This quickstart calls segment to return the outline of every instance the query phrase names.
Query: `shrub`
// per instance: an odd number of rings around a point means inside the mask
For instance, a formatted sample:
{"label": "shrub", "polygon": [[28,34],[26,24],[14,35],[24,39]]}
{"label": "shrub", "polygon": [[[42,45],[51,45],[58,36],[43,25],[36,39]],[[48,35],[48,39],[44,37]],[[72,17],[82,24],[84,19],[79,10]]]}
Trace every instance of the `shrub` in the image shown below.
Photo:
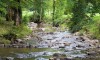
{"label": "shrub", "polygon": [[0,43],[3,44],[10,44],[12,42],[4,38],[0,37]]}
{"label": "shrub", "polygon": [[17,37],[17,38],[21,38],[27,36],[25,35],[29,35],[32,31],[27,27],[27,26],[23,25],[16,27],[15,25],[10,32],[11,33],[15,34]]}
{"label": "shrub", "polygon": [[31,11],[23,11],[22,17],[23,21],[22,19],[23,24],[27,25],[27,24],[30,20],[33,15],[33,12]]}
{"label": "shrub", "polygon": [[[100,16],[95,16],[94,15],[93,20],[90,21],[89,24],[84,25],[82,30],[89,34],[91,35],[91,38],[95,38],[100,39]],[[87,31],[88,32],[86,32],[86,31]]]}

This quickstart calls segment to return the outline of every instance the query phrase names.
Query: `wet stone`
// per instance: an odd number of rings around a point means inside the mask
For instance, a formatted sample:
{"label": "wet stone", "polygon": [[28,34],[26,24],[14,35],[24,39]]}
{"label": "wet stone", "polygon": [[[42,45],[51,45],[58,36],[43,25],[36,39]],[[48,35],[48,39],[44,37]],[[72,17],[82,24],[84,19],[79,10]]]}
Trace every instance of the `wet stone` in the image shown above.
{"label": "wet stone", "polygon": [[2,60],[1,56],[0,59],[1,60]]}
{"label": "wet stone", "polygon": [[97,54],[94,50],[93,52],[87,52],[87,55],[91,56],[89,55],[94,56]]}
{"label": "wet stone", "polygon": [[65,46],[59,46],[59,48],[65,48]]}
{"label": "wet stone", "polygon": [[4,44],[0,44],[0,48],[3,48],[4,46]]}
{"label": "wet stone", "polygon": [[58,58],[59,56],[60,58],[60,54],[58,53],[54,53],[53,56],[54,57]]}
{"label": "wet stone", "polygon": [[49,59],[41,58],[43,57],[39,57],[34,60],[47,60]]}
{"label": "wet stone", "polygon": [[7,57],[6,60],[14,60],[14,58],[12,57]]}

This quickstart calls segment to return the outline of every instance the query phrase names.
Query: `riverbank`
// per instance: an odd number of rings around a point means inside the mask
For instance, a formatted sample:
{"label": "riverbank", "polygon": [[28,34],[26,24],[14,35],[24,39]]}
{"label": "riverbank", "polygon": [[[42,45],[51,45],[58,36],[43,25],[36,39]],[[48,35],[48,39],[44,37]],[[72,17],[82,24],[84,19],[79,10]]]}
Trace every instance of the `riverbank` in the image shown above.
{"label": "riverbank", "polygon": [[[5,58],[9,58],[9,57],[14,59],[17,60],[49,60],[56,59],[60,58],[58,59],[62,60],[60,59],[64,60],[69,59],[73,60],[77,58],[78,58],[82,59],[87,58],[90,56],[97,55],[95,54],[100,53],[100,45],[99,40],[94,39],[94,40],[89,39],[87,36],[81,36],[77,34],[73,34],[71,33],[67,30],[64,31],[63,29],[63,31],[56,27],[46,28],[44,26],[42,27],[37,27],[39,28],[35,27],[38,25],[35,26],[35,23],[30,23],[29,26],[30,29],[33,30],[32,34],[29,34],[31,35],[25,37],[25,38],[15,40],[15,43],[17,44],[7,44],[9,45],[0,44],[2,45],[1,48],[2,46],[1,50],[2,50],[0,54],[2,55],[2,54],[4,55],[0,57],[3,58],[1,57]],[[3,56],[5,56],[4,54],[9,54],[5,57]],[[29,52],[23,52],[27,50]],[[7,53],[5,49],[9,50],[7,51]],[[13,51],[15,50],[16,52]],[[35,50],[37,51],[34,51]],[[4,52],[5,50],[5,53]]]}

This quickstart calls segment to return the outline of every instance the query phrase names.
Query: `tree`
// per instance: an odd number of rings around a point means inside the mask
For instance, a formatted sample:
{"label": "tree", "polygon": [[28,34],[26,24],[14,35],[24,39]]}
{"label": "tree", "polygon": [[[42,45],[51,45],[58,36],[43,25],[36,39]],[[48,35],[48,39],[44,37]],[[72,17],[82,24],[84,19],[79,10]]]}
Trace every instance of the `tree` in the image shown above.
{"label": "tree", "polygon": [[34,0],[34,4],[33,2],[34,6],[34,10],[36,14],[36,18],[35,22],[39,24],[42,22],[44,15],[44,0]]}
{"label": "tree", "polygon": [[63,1],[59,0],[53,0],[53,15],[52,13],[53,26],[57,26],[55,27],[59,26],[59,23],[61,23],[61,20],[60,20],[62,16],[63,16],[65,11],[66,5],[67,0],[61,0]]}
{"label": "tree", "polygon": [[14,21],[14,25],[18,26],[19,25],[21,24],[22,17],[22,13],[21,4],[20,6],[21,1],[19,0],[15,0],[19,5],[18,6],[14,8],[14,16],[15,20]]}
{"label": "tree", "polygon": [[0,20],[5,17],[6,12],[6,8],[5,10],[6,7],[6,5],[4,1],[5,0],[0,0]]}
{"label": "tree", "polygon": [[[21,24],[22,16],[21,1],[19,0],[11,0],[13,1],[8,1],[7,6],[7,11],[6,20],[8,21],[13,20],[14,21],[14,25],[16,25],[17,26]],[[14,6],[14,4],[15,4],[15,5]]]}
{"label": "tree", "polygon": [[55,18],[55,1],[57,0],[53,0],[53,13],[52,18],[53,22],[53,26],[55,26],[54,22]]}
{"label": "tree", "polygon": [[86,11],[85,12],[86,6],[86,1],[84,0],[79,0],[77,1],[76,1],[72,9],[73,15],[71,21],[72,22],[70,28],[70,29],[72,32],[76,32],[82,29],[82,26],[85,24],[81,23],[87,19],[85,19],[86,17],[85,13]]}

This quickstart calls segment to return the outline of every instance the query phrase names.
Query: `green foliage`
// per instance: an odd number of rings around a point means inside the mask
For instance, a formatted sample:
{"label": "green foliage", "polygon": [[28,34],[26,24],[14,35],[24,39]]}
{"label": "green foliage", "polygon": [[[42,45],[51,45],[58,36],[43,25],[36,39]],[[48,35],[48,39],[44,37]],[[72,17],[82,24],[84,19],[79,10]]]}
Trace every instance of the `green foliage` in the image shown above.
{"label": "green foliage", "polygon": [[72,15],[67,14],[69,15],[63,15],[58,18],[54,20],[55,24],[55,26],[58,25],[59,26],[63,24],[66,24],[66,26],[69,18],[70,20],[71,16]]}
{"label": "green foliage", "polygon": [[67,0],[66,5],[65,9],[66,8],[65,10],[65,14],[72,13],[72,9],[74,6],[75,0]]}
{"label": "green foliage", "polygon": [[87,35],[88,34],[92,37],[90,38],[95,38],[100,39],[100,14],[97,13],[100,13],[100,8],[98,7],[100,3],[100,1],[98,0],[87,0],[89,1],[85,0],[77,0],[72,2],[75,4],[72,6],[71,5],[72,9],[70,10],[73,14],[71,20],[70,19],[68,25],[69,27],[71,32],[75,32],[80,31],[82,35],[83,33],[84,35],[84,31]]}
{"label": "green foliage", "polygon": [[33,16],[33,11],[23,11],[22,17],[23,21],[22,19],[23,24],[27,25],[30,21]]}
{"label": "green foliage", "polygon": [[[5,43],[10,43],[8,40],[8,38],[5,37],[5,34],[7,36],[11,36],[8,34],[12,34],[16,35],[16,38],[21,38],[26,36],[30,34],[31,34],[32,31],[25,25],[21,24],[23,25],[17,26],[13,26],[13,22],[2,21],[1,23],[0,21],[0,39],[1,37],[0,42]],[[13,35],[10,39],[15,37],[13,37]]]}
{"label": "green foliage", "polygon": [[1,20],[3,21],[0,21],[0,36],[4,35],[5,34],[9,33],[9,32],[12,28],[12,23],[14,22],[9,22],[5,21]]}
{"label": "green foliage", "polygon": [[53,2],[53,18],[52,16],[53,20],[53,25],[55,26],[59,26],[59,23],[62,21],[60,21],[63,15],[64,15],[66,4],[67,1],[66,0],[60,1],[62,0],[56,0],[54,4]]}
{"label": "green foliage", "polygon": [[88,25],[88,29],[87,27],[89,33],[92,34],[92,38],[95,38],[100,39],[100,16],[94,16],[93,18],[93,22],[90,22],[92,23]]}
{"label": "green foliage", "polygon": [[11,29],[10,33],[17,35],[17,38],[21,38],[26,36],[30,34],[31,34],[32,31],[26,26],[24,25],[23,25],[16,27],[17,26],[12,27],[12,31]]}
{"label": "green foliage", "polygon": [[[18,37],[16,38],[21,38],[25,36],[30,34],[32,32],[27,26],[27,24],[31,21],[35,22],[39,22],[39,23],[43,22],[47,23],[52,24],[53,21],[54,23],[54,25],[58,27],[58,26],[62,27],[62,30],[68,27],[69,27],[70,31],[74,32],[81,31],[81,33],[85,32],[91,34],[92,37],[100,39],[100,20],[99,16],[100,18],[99,12],[100,14],[100,0],[55,0],[55,2],[54,6],[53,6],[53,2],[54,0],[21,0],[21,3],[19,3],[14,0],[0,0],[0,36],[7,35],[9,35],[11,33],[16,35]],[[17,7],[21,6],[23,11],[22,12],[22,24],[19,26],[13,26],[13,22],[8,21],[10,22],[5,21],[6,16],[8,7],[12,7],[12,8],[14,7],[19,8]],[[48,29],[46,30],[50,30],[48,28],[51,28],[51,31],[55,31],[52,28],[52,26],[46,28]],[[0,42],[2,42],[3,40],[6,41],[5,38],[1,38],[4,39]],[[55,9],[54,13],[53,11],[53,9]],[[55,8],[52,8],[54,7],[55,5]],[[54,14],[54,17],[53,15]]]}
{"label": "green foliage", "polygon": [[0,37],[0,43],[3,44],[10,44],[12,42],[4,38]]}
{"label": "green foliage", "polygon": [[71,18],[72,24],[70,25],[70,29],[72,32],[76,32],[82,29],[82,26],[85,24],[80,23],[86,19],[85,15],[86,16],[85,14],[86,10],[85,12],[86,5],[85,7],[86,4],[84,0],[79,0],[77,1],[76,1],[72,10],[73,14],[72,20]]}
{"label": "green foliage", "polygon": [[6,6],[6,4],[2,1],[4,0],[0,0],[0,20],[2,20],[2,17],[3,19],[6,13],[6,8],[5,10]]}

